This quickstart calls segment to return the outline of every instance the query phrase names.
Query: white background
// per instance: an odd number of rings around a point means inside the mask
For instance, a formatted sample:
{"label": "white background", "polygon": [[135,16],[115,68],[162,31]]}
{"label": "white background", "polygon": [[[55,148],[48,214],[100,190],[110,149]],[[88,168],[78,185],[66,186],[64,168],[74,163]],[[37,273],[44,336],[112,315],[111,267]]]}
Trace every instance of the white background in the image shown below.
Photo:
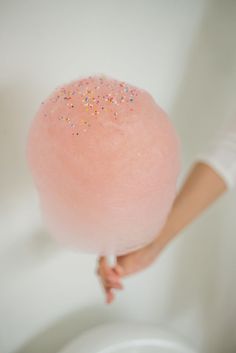
{"label": "white background", "polygon": [[201,151],[220,126],[235,113],[236,51],[235,43],[236,19],[236,1],[178,0],[61,1],[51,0],[29,1],[5,1],[0,1],[0,58],[1,142],[0,249],[0,353],[54,353],[81,331],[99,323],[111,320],[122,320],[153,323],[165,326],[183,335],[201,350],[214,353],[235,352],[236,346],[236,259],[236,195],[235,190],[225,195],[173,241],[151,268],[124,281],[125,291],[118,294],[114,304],[106,306],[101,288],[94,272],[96,256],[70,252],[61,248],[54,242],[42,223],[37,196],[25,159],[26,136],[30,122],[43,99],[57,86],[80,76],[103,73],[147,89],[168,113],[182,140],[183,160],[183,169],[179,180],[181,184],[197,153]]}

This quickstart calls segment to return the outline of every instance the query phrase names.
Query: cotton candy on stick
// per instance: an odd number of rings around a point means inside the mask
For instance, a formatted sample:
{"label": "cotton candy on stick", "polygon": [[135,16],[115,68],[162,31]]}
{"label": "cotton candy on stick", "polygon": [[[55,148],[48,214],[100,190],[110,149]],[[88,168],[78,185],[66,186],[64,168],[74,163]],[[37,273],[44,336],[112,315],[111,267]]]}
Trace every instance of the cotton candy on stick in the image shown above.
{"label": "cotton candy on stick", "polygon": [[124,254],[150,243],[158,234],[165,222],[176,194],[176,183],[180,168],[180,145],[178,137],[166,114],[147,91],[124,82],[102,75],[98,75],[78,79],[58,87],[42,103],[29,129],[26,152],[30,170],[38,192],[43,219],[50,233],[64,245],[81,251],[103,255],[119,255]]}

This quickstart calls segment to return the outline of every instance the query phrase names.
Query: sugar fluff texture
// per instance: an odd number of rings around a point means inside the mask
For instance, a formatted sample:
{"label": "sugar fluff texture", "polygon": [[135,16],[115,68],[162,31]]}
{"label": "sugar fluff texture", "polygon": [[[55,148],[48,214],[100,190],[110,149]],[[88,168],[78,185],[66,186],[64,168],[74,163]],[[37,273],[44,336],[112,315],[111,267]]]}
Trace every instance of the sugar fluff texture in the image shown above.
{"label": "sugar fluff texture", "polygon": [[27,160],[38,194],[43,221],[50,234],[65,246],[83,252],[105,255],[121,255],[137,249],[149,243],[158,235],[166,220],[176,194],[176,186],[181,164],[179,139],[166,114],[147,91],[103,74],[80,78],[56,88],[41,104],[29,128],[26,147]]}

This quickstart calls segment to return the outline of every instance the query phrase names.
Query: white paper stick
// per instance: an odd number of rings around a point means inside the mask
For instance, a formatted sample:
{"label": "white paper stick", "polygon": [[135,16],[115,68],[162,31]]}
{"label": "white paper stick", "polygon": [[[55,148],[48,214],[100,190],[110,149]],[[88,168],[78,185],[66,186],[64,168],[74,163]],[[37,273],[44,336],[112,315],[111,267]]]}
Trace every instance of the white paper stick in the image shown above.
{"label": "white paper stick", "polygon": [[110,255],[106,257],[107,261],[107,263],[110,264],[108,265],[112,267],[116,265],[116,256],[112,255]]}

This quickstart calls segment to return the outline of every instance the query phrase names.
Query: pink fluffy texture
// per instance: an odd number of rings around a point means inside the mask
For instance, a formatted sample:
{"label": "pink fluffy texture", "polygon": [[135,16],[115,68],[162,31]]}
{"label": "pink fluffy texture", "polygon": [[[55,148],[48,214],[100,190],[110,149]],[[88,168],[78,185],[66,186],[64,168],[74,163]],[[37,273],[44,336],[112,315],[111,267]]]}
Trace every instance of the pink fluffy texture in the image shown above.
{"label": "pink fluffy texture", "polygon": [[41,105],[30,126],[27,143],[27,159],[39,196],[43,219],[51,234],[66,246],[82,251],[106,255],[121,255],[143,246],[154,239],[163,226],[172,205],[176,192],[176,183],[180,168],[180,143],[174,129],[163,110],[159,107],[149,93],[144,90],[103,75],[78,79],[57,88]]}

